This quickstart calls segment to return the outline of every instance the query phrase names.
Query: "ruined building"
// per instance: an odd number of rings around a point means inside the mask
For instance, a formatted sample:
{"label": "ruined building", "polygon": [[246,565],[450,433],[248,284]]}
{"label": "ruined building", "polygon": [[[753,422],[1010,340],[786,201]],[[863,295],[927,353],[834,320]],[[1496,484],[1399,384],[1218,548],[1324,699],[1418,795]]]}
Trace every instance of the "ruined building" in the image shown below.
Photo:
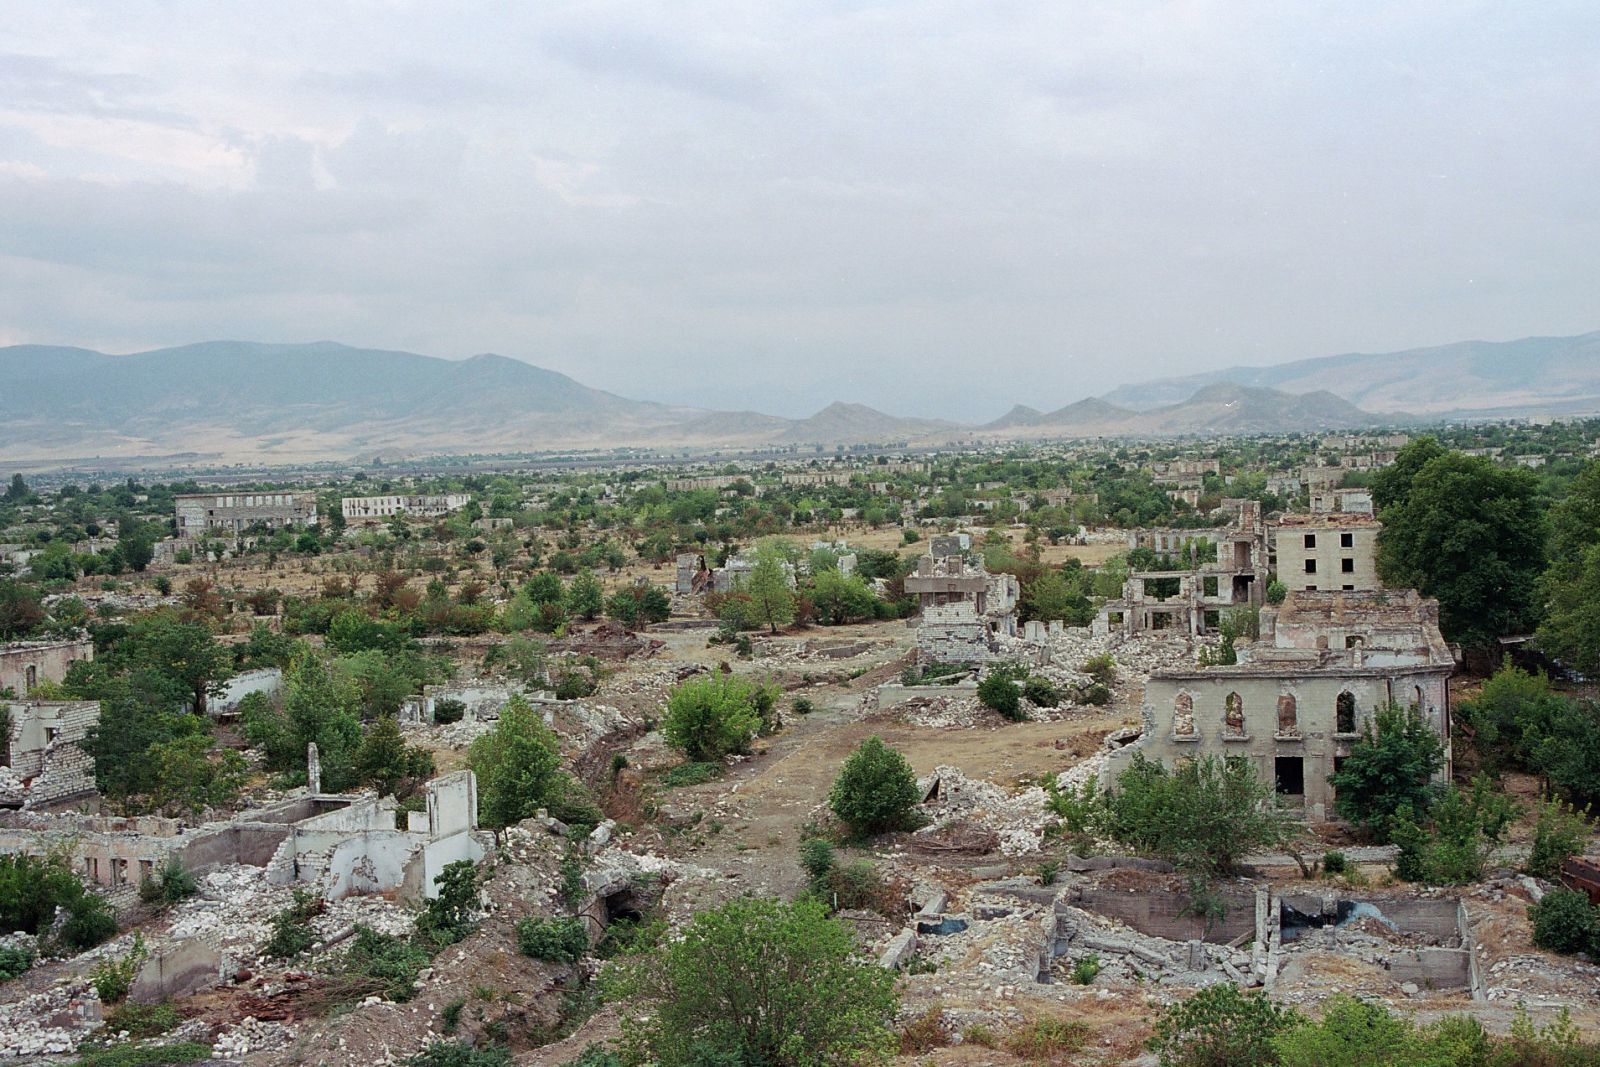
{"label": "ruined building", "polygon": [[439,518],[466,507],[471,498],[469,494],[444,494],[440,495],[389,495],[341,498],[341,514],[348,523],[374,522],[400,515],[429,518]]}
{"label": "ruined building", "polygon": [[79,745],[100,719],[99,701],[0,701],[0,726],[5,728],[0,741],[0,807],[33,810],[93,796],[96,791],[93,760]]}
{"label": "ruined building", "polygon": [[180,539],[195,539],[207,536],[234,537],[253,527],[276,528],[315,526],[318,521],[316,494],[310,493],[217,493],[179,495],[174,497],[177,534]]}
{"label": "ruined building", "polygon": [[1382,524],[1370,516],[1347,513],[1285,514],[1274,526],[1276,574],[1287,588],[1314,591],[1362,591],[1382,588],[1376,568],[1377,540]]}
{"label": "ruined building", "polygon": [[917,638],[919,662],[962,663],[986,662],[1001,651],[999,639],[1017,636],[1016,612],[1021,593],[1019,581],[1009,573],[990,574],[980,561],[970,563],[960,554],[936,555],[931,553],[920,557],[916,571],[903,580],[906,593],[917,597],[921,613]]}
{"label": "ruined building", "polygon": [[0,645],[0,693],[8,691],[16,698],[27,697],[41,682],[62,683],[71,665],[77,660],[93,660],[93,643],[87,637],[16,642]]}
{"label": "ruined building", "polygon": [[1130,533],[1129,549],[1143,547],[1164,555],[1178,554],[1200,537],[1214,540],[1215,560],[1195,563],[1187,570],[1133,571],[1125,583],[1122,598],[1104,603],[1092,627],[1096,633],[1122,632],[1128,635],[1157,631],[1193,636],[1216,632],[1224,611],[1238,607],[1258,607],[1264,603],[1269,563],[1267,532],[1258,502],[1250,500],[1225,500],[1223,505],[1235,511],[1234,521],[1226,528],[1190,530],[1141,530]]}
{"label": "ruined building", "polygon": [[1146,686],[1140,742],[1112,754],[1111,776],[1125,768],[1134,750],[1168,764],[1202,755],[1249,758],[1261,779],[1273,782],[1286,803],[1302,807],[1313,821],[1332,816],[1334,794],[1328,781],[1377,709],[1391,703],[1418,708],[1446,746],[1447,758],[1440,780],[1449,781],[1450,710],[1447,683],[1455,661],[1438,628],[1438,603],[1411,590],[1379,592],[1290,592],[1282,605],[1262,608],[1259,639],[1237,642],[1237,665],[1155,672]]}

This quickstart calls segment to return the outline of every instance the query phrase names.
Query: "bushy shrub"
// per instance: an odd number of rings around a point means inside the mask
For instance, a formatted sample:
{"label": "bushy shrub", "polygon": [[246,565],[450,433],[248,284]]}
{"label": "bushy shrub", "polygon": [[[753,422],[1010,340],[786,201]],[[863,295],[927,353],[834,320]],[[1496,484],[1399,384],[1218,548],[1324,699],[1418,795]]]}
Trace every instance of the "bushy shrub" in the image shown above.
{"label": "bushy shrub", "polygon": [[466,713],[467,707],[463,701],[451,698],[445,698],[435,702],[434,709],[434,723],[439,724],[449,724],[461,721]]}
{"label": "bushy shrub", "polygon": [[1113,696],[1112,690],[1108,686],[1095,682],[1081,688],[1077,694],[1078,703],[1103,707],[1111,703]]}
{"label": "bushy shrub", "polygon": [[104,899],[84,885],[71,870],[64,855],[56,854],[44,857],[16,853],[0,855],[0,931],[44,934],[50,929],[58,908],[67,911],[68,918],[60,930],[60,940],[71,949],[84,950],[100,943],[116,933],[115,916]]}
{"label": "bushy shrub", "polygon": [[392,1001],[405,1002],[415,995],[418,975],[430,962],[429,952],[422,945],[391,935],[382,933],[359,923],[343,964],[345,973],[368,980],[381,995]]}
{"label": "bushy shrub", "polygon": [[1202,989],[1186,1000],[1168,1006],[1157,1021],[1148,1047],[1157,1053],[1162,1067],[1236,1067],[1240,1065],[1277,1063],[1272,1044],[1274,1038],[1299,1020],[1294,1011],[1278,1006],[1264,995],[1245,993],[1230,984],[1217,984]]}
{"label": "bushy shrub", "polygon": [[1047,679],[1041,676],[1030,676],[1024,681],[1023,694],[1026,699],[1037,707],[1052,708],[1056,707],[1060,704],[1061,694],[1057,687]]}
{"label": "bushy shrub", "polygon": [[588,951],[589,945],[584,920],[572,917],[526,917],[518,921],[516,928],[518,949],[523,955],[546,962],[557,963],[575,963]]}
{"label": "bushy shrub", "polygon": [[1079,985],[1087,985],[1093,982],[1101,970],[1100,956],[1091,954],[1074,961],[1071,973],[1072,981]]}
{"label": "bushy shrub", "polygon": [[834,867],[836,860],[834,848],[830,842],[822,838],[809,838],[802,841],[799,846],[799,861],[813,887],[820,887],[827,875]]}
{"label": "bushy shrub", "polygon": [[480,904],[476,868],[469,859],[448,863],[434,879],[437,895],[428,900],[416,923],[417,934],[439,946],[453,944],[463,939],[472,929],[474,917]]}
{"label": "bushy shrub", "polygon": [[598,1044],[591,1044],[582,1051],[578,1058],[570,1062],[566,1067],[625,1067],[625,1061],[615,1053]]}
{"label": "bushy shrub", "polygon": [[803,697],[798,697],[792,702],[792,707],[796,715],[808,715],[814,711],[814,704],[809,698]]}
{"label": "bushy shrub", "polygon": [[914,820],[915,808],[920,799],[914,772],[902,754],[883,744],[880,738],[874,736],[867,739],[846,761],[830,789],[829,802],[831,810],[857,834],[870,835],[909,827]]}
{"label": "bushy shrub", "polygon": [[198,883],[193,874],[187,870],[176,856],[172,856],[163,864],[162,868],[139,884],[139,898],[146,903],[170,906],[198,892]]}
{"label": "bushy shrub", "polygon": [[1529,909],[1534,945],[1564,954],[1600,950],[1600,915],[1584,893],[1562,887],[1547,893]]}
{"label": "bushy shrub", "polygon": [[1109,652],[1091,657],[1081,665],[1080,671],[1089,676],[1096,682],[1104,686],[1111,686],[1116,681],[1116,665]]}
{"label": "bushy shrub", "polygon": [[497,1046],[478,1048],[469,1042],[460,1040],[440,1040],[433,1042],[421,1051],[402,1061],[404,1067],[509,1067],[511,1060],[510,1049]]}
{"label": "bushy shrub", "polygon": [[660,780],[663,785],[670,787],[681,787],[698,785],[721,778],[727,770],[722,763],[706,762],[687,762],[675,766],[662,773]]}
{"label": "bushy shrub", "polygon": [[863,859],[849,863],[833,865],[820,880],[819,893],[833,910],[871,910],[895,919],[903,913],[903,897],[898,896],[889,884],[870,861]]}
{"label": "bushy shrub", "polygon": [[1027,678],[1027,669],[1015,664],[996,664],[991,666],[978,686],[977,695],[981,703],[1010,721],[1022,721],[1027,717],[1021,706],[1019,684]]}
{"label": "bushy shrub", "polygon": [[1328,875],[1338,875],[1346,873],[1349,868],[1348,859],[1342,851],[1326,851],[1322,858],[1322,868],[1324,873]]}
{"label": "bushy shrub", "polygon": [[90,972],[90,982],[103,1004],[112,1005],[125,1000],[143,964],[148,957],[148,951],[140,934],[135,933],[129,952],[120,956],[107,956],[98,961]]}
{"label": "bushy shrub", "polygon": [[31,968],[36,959],[36,955],[30,948],[18,946],[0,946],[0,981],[8,980],[19,976]]}
{"label": "bushy shrub", "polygon": [[716,762],[730,754],[747,751],[750,741],[763,729],[763,720],[757,705],[758,685],[732,674],[713,673],[690,679],[679,685],[668,697],[666,714],[662,723],[662,732],[669,743],[696,762]]}
{"label": "bushy shrub", "polygon": [[294,889],[291,906],[275,915],[271,921],[272,932],[262,952],[270,958],[288,959],[307,951],[316,940],[316,936],[308,922],[324,910],[325,904],[321,897],[303,889]]}
{"label": "bushy shrub", "polygon": [[821,902],[803,899],[787,904],[769,898],[742,897],[695,915],[681,939],[665,941],[651,952],[620,962],[606,973],[605,997],[622,1010],[622,1045],[640,1061],[667,1067],[756,1064],[778,1067],[881,1062],[897,1043],[891,1027],[896,1011],[895,975],[859,957],[850,929],[828,917]]}
{"label": "bushy shrub", "polygon": [[1088,1027],[1084,1022],[1044,1018],[1030,1021],[1014,1029],[1005,1036],[1004,1049],[1017,1058],[1035,1062],[1062,1062],[1060,1057],[1082,1049],[1091,1034]]}
{"label": "bushy shrub", "polygon": [[1531,848],[1523,869],[1535,877],[1554,878],[1567,858],[1581,853],[1590,831],[1587,807],[1581,811],[1559,800],[1551,799],[1540,804],[1536,820]]}

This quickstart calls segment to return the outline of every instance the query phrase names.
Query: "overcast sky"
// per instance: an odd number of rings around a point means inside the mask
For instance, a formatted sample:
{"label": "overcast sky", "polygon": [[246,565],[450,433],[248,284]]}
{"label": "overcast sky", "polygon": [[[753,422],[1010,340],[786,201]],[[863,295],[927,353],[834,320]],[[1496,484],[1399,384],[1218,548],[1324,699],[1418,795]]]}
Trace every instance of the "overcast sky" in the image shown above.
{"label": "overcast sky", "polygon": [[1476,3],[823,3],[340,3],[95,2],[9,0],[0,37],[0,343],[64,343],[121,352],[208,339],[331,340],[453,357],[499,351],[633,397],[800,415],[839,398],[907,414],[989,419],[1017,401],[1048,409],[1138,379],[1228,365],[1600,328],[1600,16],[1592,0]]}

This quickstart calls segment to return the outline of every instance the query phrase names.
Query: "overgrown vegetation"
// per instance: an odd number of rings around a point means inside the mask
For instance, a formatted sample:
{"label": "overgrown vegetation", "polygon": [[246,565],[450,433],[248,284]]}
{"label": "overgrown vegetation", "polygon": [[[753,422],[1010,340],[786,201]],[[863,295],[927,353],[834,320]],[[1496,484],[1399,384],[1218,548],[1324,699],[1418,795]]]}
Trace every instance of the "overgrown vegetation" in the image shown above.
{"label": "overgrown vegetation", "polygon": [[829,805],[834,814],[859,836],[869,836],[894,830],[914,828],[915,808],[920,800],[914,773],[902,754],[883,744],[880,738],[873,736],[864,741],[846,761],[830,789]]}

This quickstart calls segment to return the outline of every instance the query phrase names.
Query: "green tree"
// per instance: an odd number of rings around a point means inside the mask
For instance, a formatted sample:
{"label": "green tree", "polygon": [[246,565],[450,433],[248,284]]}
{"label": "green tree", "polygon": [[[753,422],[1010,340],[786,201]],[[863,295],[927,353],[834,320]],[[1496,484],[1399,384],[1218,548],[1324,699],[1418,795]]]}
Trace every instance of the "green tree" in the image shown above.
{"label": "green tree", "polygon": [[1321,1020],[1304,1022],[1280,1034],[1273,1043],[1281,1067],[1455,1067],[1460,1062],[1453,1057],[1454,1050],[1442,1043],[1427,1040],[1404,1019],[1395,1016],[1380,1004],[1366,1002],[1341,994],[1326,1003]]}
{"label": "green tree", "polygon": [[1383,510],[1378,557],[1379,574],[1390,586],[1413,587],[1440,601],[1440,626],[1447,636],[1470,644],[1489,644],[1505,634],[1528,632],[1540,617],[1536,593],[1544,565],[1544,522],[1536,478],[1528,470],[1500,468],[1482,458],[1447,452],[1421,466],[1404,497]]}
{"label": "green tree", "polygon": [[902,754],[884,744],[880,738],[873,736],[864,741],[844,763],[830,790],[829,803],[831,810],[858,835],[866,836],[911,827],[915,819],[915,808],[921,798],[913,769]]}
{"label": "green tree", "polygon": [[0,578],[0,641],[12,641],[31,635],[45,620],[46,616],[38,594],[32,587],[11,579]]}
{"label": "green tree", "polygon": [[583,806],[582,790],[563,769],[557,737],[544,723],[541,715],[519,695],[505,705],[493,729],[473,740],[468,750],[466,764],[477,776],[480,801],[480,823],[492,829],[500,829],[529,818],[542,807],[558,818],[565,818]]}
{"label": "green tree", "polygon": [[825,625],[839,625],[873,618],[878,597],[859,575],[842,575],[836,567],[814,573],[810,595],[818,620]]}
{"label": "green tree", "polygon": [[1365,829],[1382,843],[1388,841],[1395,818],[1404,817],[1415,823],[1423,821],[1437,791],[1432,779],[1444,766],[1444,746],[1438,734],[1419,711],[1392,704],[1378,710],[1374,719],[1364,723],[1362,736],[1353,745],[1340,770],[1328,777],[1336,792],[1335,809],[1340,816]]}
{"label": "green tree", "polygon": [[306,771],[307,745],[317,743],[323,790],[337,793],[355,785],[354,758],[361,742],[361,725],[355,710],[356,698],[347,685],[341,685],[318,655],[305,654],[292,665],[285,679],[285,698],[282,712],[260,702],[244,712],[246,738],[264,749],[269,767],[282,771]]}
{"label": "green tree", "polygon": [[1414,483],[1421,470],[1431,461],[1447,454],[1435,436],[1425,435],[1409,443],[1398,452],[1394,463],[1376,472],[1372,477],[1370,487],[1375,507],[1380,511],[1405,503],[1409,497]]}
{"label": "green tree", "polygon": [[12,477],[9,486],[4,494],[0,494],[0,500],[9,503],[22,503],[28,498],[30,491],[21,473],[15,473]]}
{"label": "green tree", "polygon": [[754,621],[768,626],[771,633],[776,633],[778,626],[792,623],[795,617],[796,597],[789,584],[789,575],[782,547],[774,541],[768,540],[758,544],[753,552],[753,565],[748,577],[741,582],[741,589],[749,598]]}
{"label": "green tree", "polygon": [[731,754],[745,751],[764,725],[758,706],[758,685],[736,675],[713,673],[689,679],[677,686],[669,696],[661,728],[666,741],[695,762],[719,761]]}
{"label": "green tree", "polygon": [[587,620],[592,620],[600,614],[604,605],[604,596],[601,584],[591,570],[585,568],[576,575],[567,587],[565,601],[568,612],[573,616]]}
{"label": "green tree", "polygon": [[616,965],[606,978],[608,1000],[623,1006],[623,1044],[638,1060],[666,1067],[761,1064],[771,1067],[829,1067],[886,1062],[896,1046],[891,1027],[898,1004],[893,974],[856,955],[853,936],[845,926],[829,918],[820,902],[804,899],[786,905],[770,899],[744,897],[696,915],[681,938]]}
{"label": "green tree", "polygon": [[1279,806],[1271,785],[1260,781],[1247,758],[1204,756],[1190,761],[1171,771],[1137,752],[1103,799],[1103,813],[1096,813],[1099,828],[1117,840],[1169,862],[1196,877],[1207,879],[1234,873],[1245,854],[1285,845],[1295,834],[1293,821]]}
{"label": "green tree", "polygon": [[1545,591],[1547,615],[1537,632],[1537,642],[1540,648],[1555,659],[1589,677],[1600,675],[1600,544],[1586,548],[1575,565],[1556,563],[1545,575],[1540,587]]}
{"label": "green tree", "polygon": [[394,714],[382,714],[369,724],[354,759],[354,771],[359,783],[375,788],[380,796],[390,795],[403,800],[414,793],[420,784],[434,774],[435,766],[432,754],[425,749],[407,743]]}
{"label": "green tree", "polygon": [[150,670],[169,681],[196,714],[204,714],[209,697],[222,694],[225,680],[232,674],[232,657],[229,650],[217,642],[208,627],[198,622],[187,621],[170,611],[160,611],[141,617],[131,624],[126,637],[116,643],[110,656],[112,668],[130,671]]}
{"label": "green tree", "polygon": [[[1021,607],[1026,619],[1047,621],[1060,620],[1071,626],[1085,626],[1094,619],[1094,608],[1084,592],[1081,582],[1073,583],[1062,570],[1045,570],[1024,589]],[[1081,563],[1077,569],[1081,573]]]}
{"label": "green tree", "polygon": [[232,749],[213,751],[210,737],[200,733],[191,733],[149,747],[142,758],[148,763],[151,782],[148,809],[166,814],[198,816],[209,807],[221,807],[235,803],[249,776],[249,769],[240,753]]}

